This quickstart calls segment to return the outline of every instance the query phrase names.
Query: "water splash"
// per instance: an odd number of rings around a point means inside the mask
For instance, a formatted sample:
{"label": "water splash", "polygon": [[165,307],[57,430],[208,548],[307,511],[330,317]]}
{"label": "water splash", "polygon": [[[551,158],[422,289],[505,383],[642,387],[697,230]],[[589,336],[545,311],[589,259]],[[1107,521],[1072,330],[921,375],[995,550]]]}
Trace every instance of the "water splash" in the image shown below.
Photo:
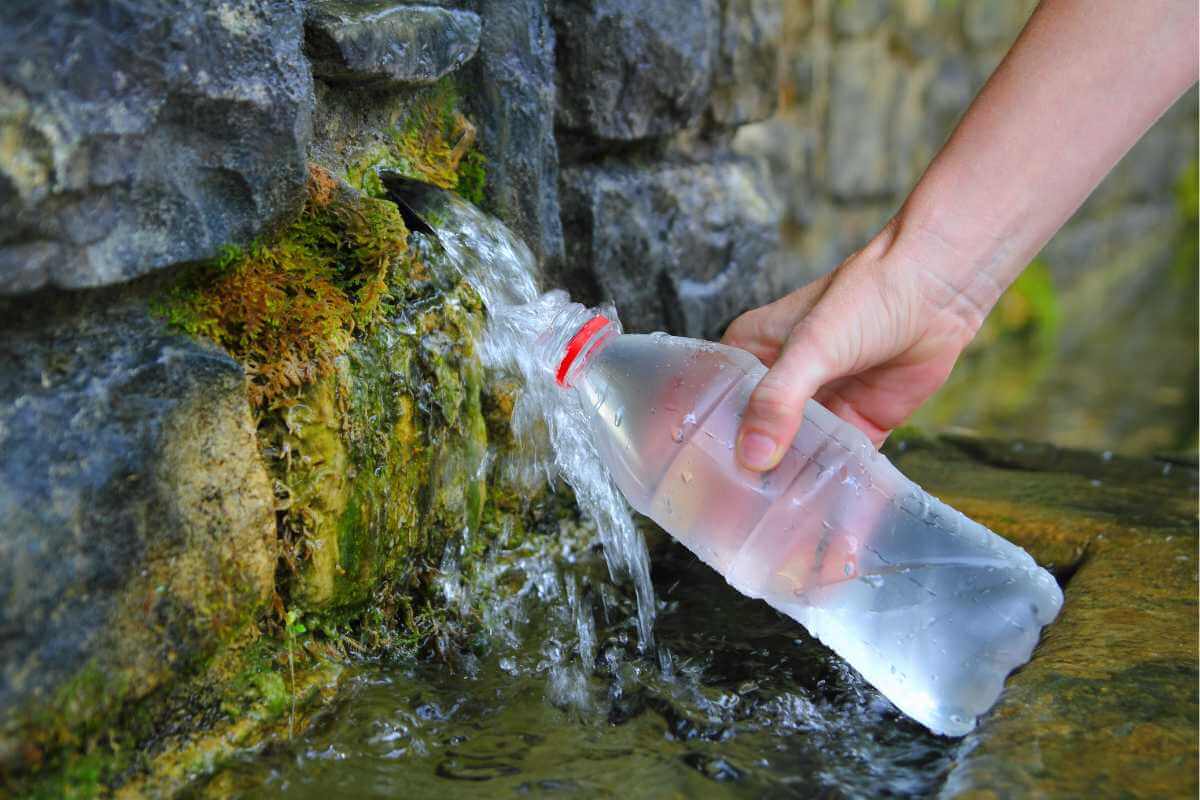
{"label": "water splash", "polygon": [[[592,443],[586,414],[574,395],[556,386],[544,353],[551,349],[536,343],[547,330],[569,337],[578,327],[573,318],[582,311],[561,289],[540,293],[534,277],[538,271],[531,252],[503,224],[448,193],[439,212],[437,241],[419,236],[425,259],[443,259],[478,291],[488,313],[488,326],[479,348],[483,364],[494,372],[519,376],[523,384],[513,411],[512,428],[519,445],[518,459],[510,463],[513,478],[526,485],[561,478],[572,487],[583,514],[595,522],[612,579],[629,578],[637,597],[639,648],[646,653],[654,649],[653,627],[655,603],[646,544],[632,520],[631,510],[611,480]],[[616,311],[608,308],[605,315],[616,322]]]}

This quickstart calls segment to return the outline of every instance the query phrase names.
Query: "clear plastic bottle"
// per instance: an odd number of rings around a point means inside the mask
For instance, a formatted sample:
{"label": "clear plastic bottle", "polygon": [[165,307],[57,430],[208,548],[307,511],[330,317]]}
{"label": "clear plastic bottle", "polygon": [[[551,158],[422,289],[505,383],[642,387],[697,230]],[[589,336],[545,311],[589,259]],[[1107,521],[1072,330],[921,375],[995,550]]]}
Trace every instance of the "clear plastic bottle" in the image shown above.
{"label": "clear plastic bottle", "polygon": [[590,419],[594,444],[623,494],[636,510],[650,517],[746,595],[762,599],[800,623],[853,666],[901,710],[939,734],[965,735],[998,698],[1007,674],[1028,660],[1043,627],[1057,617],[1063,595],[1054,578],[1021,549],[927,494],[898,471],[861,432],[811,400],[806,407],[804,424],[779,466],[766,474],[745,470],[735,460],[735,438],[743,409],[765,369],[752,355],[736,348],[663,334],[626,335],[604,316],[572,303],[539,340],[560,386],[576,391]]}

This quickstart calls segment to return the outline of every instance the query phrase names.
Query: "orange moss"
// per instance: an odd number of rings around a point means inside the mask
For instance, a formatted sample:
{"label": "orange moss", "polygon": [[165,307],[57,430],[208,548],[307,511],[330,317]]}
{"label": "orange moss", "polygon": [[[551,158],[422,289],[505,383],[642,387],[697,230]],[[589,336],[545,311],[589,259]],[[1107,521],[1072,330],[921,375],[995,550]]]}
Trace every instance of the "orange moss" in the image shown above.
{"label": "orange moss", "polygon": [[390,283],[414,269],[407,247],[407,230],[394,204],[341,191],[337,181],[323,169],[312,164],[309,171],[307,200],[299,216],[274,240],[227,253],[192,272],[160,305],[160,311],[176,326],[193,335],[208,337],[229,351],[247,370],[249,398],[256,407],[291,403],[300,388],[332,372],[334,359],[347,349],[355,333],[366,331],[379,319],[390,297]]}

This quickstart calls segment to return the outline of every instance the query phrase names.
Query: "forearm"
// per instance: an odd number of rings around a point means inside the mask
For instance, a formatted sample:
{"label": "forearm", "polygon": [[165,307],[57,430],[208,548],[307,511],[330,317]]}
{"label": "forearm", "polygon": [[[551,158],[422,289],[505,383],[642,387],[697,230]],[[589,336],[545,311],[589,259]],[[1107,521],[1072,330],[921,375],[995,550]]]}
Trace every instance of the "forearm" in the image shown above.
{"label": "forearm", "polygon": [[1045,0],[917,185],[896,220],[891,242],[902,261],[916,262],[933,271],[945,290],[944,305],[957,302],[984,313],[1149,126],[1196,80],[1198,8],[1196,0]]}

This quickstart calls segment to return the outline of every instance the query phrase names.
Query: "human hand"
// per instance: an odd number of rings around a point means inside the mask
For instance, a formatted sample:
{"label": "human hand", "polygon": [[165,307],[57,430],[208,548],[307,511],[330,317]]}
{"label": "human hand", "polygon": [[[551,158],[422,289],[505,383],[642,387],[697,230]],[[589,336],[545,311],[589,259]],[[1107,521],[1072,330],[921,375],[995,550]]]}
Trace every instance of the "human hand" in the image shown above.
{"label": "human hand", "polygon": [[811,397],[864,432],[877,447],[946,380],[959,354],[974,336],[1002,287],[980,292],[977,285],[955,286],[953,280],[943,276],[937,244],[917,235],[903,246],[897,246],[895,220],[863,250],[849,257],[835,271],[770,304],[740,315],[728,328],[721,342],[750,351],[770,368],[750,398],[738,437],[738,458],[746,468],[761,471],[775,467],[802,424],[805,402]]}

